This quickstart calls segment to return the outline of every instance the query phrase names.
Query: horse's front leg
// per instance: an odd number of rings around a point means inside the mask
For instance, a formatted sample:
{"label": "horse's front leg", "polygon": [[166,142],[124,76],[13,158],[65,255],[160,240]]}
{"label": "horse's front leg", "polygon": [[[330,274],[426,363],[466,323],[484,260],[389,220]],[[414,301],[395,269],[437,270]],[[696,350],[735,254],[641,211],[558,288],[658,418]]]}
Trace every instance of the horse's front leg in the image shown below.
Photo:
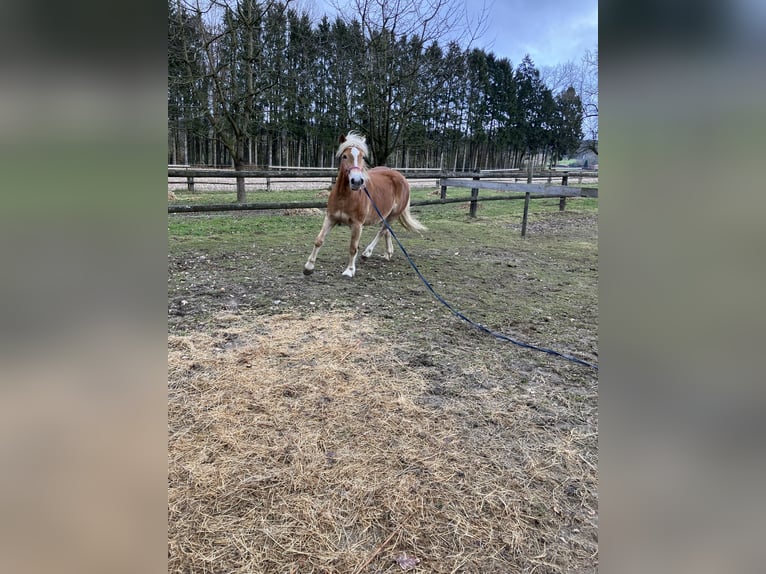
{"label": "horse's front leg", "polygon": [[356,258],[363,225],[355,222],[351,224],[351,239],[349,251],[349,262],[347,267],[342,274],[350,278],[355,275],[355,262]]}
{"label": "horse's front leg", "polygon": [[304,267],[303,274],[308,275],[313,274],[316,259],[320,248],[321,248],[327,235],[332,228],[334,224],[327,213],[324,219],[323,225],[314,243],[314,247]]}

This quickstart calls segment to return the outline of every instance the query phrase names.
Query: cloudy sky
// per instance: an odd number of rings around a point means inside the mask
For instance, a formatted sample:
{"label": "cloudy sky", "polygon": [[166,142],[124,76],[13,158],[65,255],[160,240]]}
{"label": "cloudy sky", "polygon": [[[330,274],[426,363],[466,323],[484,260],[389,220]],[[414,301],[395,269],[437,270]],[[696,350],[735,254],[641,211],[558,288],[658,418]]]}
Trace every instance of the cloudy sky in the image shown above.
{"label": "cloudy sky", "polygon": [[[487,31],[477,42],[477,46],[500,57],[507,57],[514,66],[518,65],[525,54],[529,53],[537,67],[553,66],[570,60],[578,61],[586,49],[595,50],[598,40],[598,0],[486,0],[486,9],[488,14]],[[480,2],[468,2],[470,9],[480,10]]]}
{"label": "cloudy sky", "polygon": [[[473,45],[489,52],[494,52],[496,56],[508,58],[514,67],[520,63],[525,54],[529,53],[537,67],[541,68],[571,61],[578,62],[585,50],[597,48],[598,37],[598,0],[452,0],[457,5],[465,6],[470,17],[475,21],[481,11],[486,10],[486,31]],[[314,15],[325,12],[332,20],[337,12],[332,5],[346,6],[354,0],[297,0],[296,5]]]}

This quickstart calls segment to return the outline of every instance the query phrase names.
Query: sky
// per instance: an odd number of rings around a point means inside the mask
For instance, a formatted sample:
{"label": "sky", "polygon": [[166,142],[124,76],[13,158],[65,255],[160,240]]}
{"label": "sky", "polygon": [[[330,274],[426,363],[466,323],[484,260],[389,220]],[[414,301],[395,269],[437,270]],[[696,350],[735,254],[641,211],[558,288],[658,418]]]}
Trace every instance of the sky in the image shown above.
{"label": "sky", "polygon": [[[473,46],[492,52],[498,57],[508,59],[515,68],[528,52],[537,68],[550,67],[570,61],[578,62],[585,51],[596,49],[598,40],[598,0],[452,0],[458,4],[464,4],[473,20],[477,18],[483,8],[486,12],[486,32],[476,40]],[[296,4],[314,14],[325,11],[332,20],[336,12],[332,4],[348,5],[349,0],[297,0]]]}
{"label": "sky", "polygon": [[[585,50],[596,50],[598,39],[598,0],[488,0],[485,7],[488,16],[486,33],[477,40],[477,46],[500,57],[508,58],[515,68],[520,62],[528,52],[537,68],[541,68],[571,61],[578,62]],[[469,9],[480,10],[481,4],[475,1],[468,3]]]}

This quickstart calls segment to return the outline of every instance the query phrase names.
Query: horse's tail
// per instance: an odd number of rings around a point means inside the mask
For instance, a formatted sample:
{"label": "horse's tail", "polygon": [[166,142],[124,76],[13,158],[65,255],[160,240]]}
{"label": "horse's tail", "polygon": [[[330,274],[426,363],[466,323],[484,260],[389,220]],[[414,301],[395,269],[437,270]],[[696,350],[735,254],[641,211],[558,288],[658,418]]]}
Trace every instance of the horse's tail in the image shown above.
{"label": "horse's tail", "polygon": [[406,230],[411,231],[420,232],[427,231],[427,228],[423,224],[413,217],[410,211],[410,205],[408,200],[406,207],[400,215],[399,220],[402,225]]}

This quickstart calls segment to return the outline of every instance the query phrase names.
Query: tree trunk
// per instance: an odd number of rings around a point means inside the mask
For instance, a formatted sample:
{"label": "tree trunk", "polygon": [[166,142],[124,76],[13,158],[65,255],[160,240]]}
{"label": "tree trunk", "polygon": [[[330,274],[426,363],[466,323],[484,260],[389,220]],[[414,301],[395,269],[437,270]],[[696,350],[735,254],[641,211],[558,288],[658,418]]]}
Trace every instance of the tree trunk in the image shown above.
{"label": "tree trunk", "polygon": [[297,145],[297,152],[296,167],[300,167],[303,143],[303,139],[299,137]]}
{"label": "tree trunk", "polygon": [[[245,178],[240,176],[236,177],[237,198],[236,203],[246,203],[247,201],[246,189],[245,182]],[[238,158],[234,160],[234,165],[235,171],[242,171],[244,167],[242,161]]]}
{"label": "tree trunk", "polygon": [[176,141],[177,135],[177,131],[173,130],[171,133],[170,143],[171,149],[171,164],[177,164],[177,151],[176,153],[177,147]]}

